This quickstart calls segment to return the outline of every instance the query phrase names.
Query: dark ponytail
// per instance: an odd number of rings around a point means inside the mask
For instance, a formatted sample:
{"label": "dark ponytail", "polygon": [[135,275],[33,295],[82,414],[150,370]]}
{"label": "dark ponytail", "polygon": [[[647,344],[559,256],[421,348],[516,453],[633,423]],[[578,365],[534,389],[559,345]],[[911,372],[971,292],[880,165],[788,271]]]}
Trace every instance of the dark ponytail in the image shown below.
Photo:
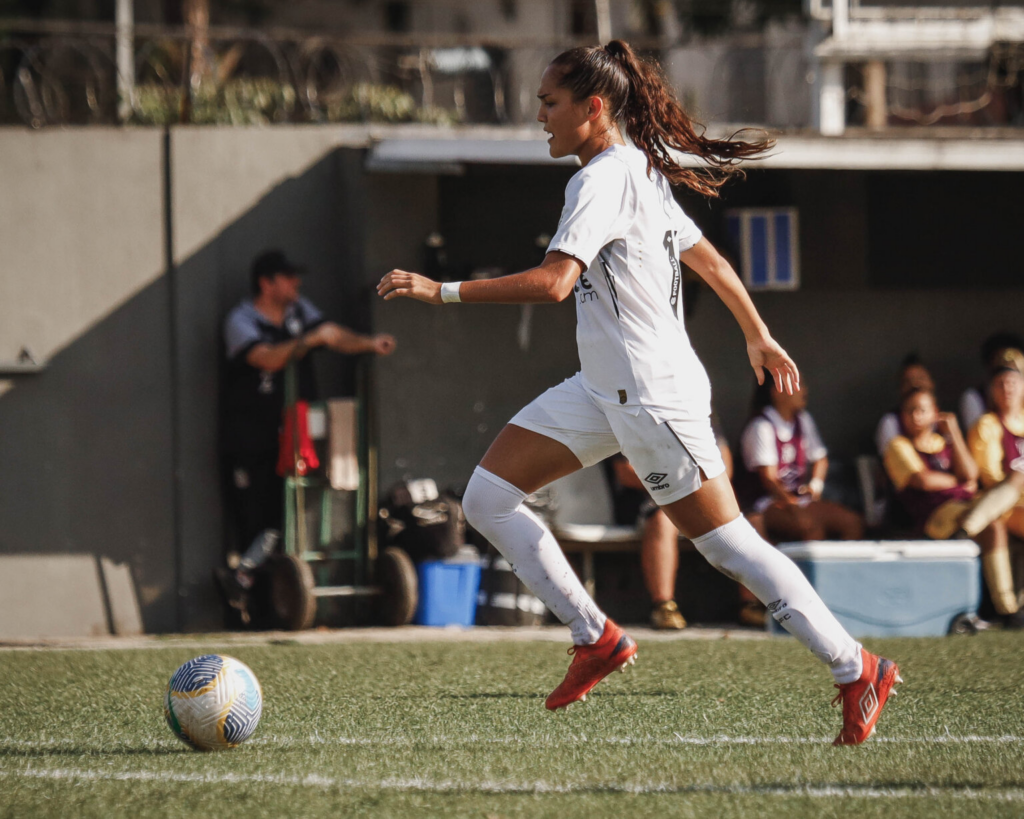
{"label": "dark ponytail", "polygon": [[[561,72],[560,86],[570,89],[576,102],[597,95],[606,101],[611,117],[624,126],[627,136],[648,158],[648,173],[654,167],[673,184],[686,186],[709,197],[717,197],[721,186],[732,176],[744,174],[738,164],[741,160],[761,156],[774,145],[774,140],[764,138],[750,142],[735,139],[744,129],[723,140],[710,139],[704,136],[704,126],[691,120],[668,87],[658,66],[637,56],[625,41],[615,39],[606,46],[578,47],[562,53],[550,64]],[[705,167],[693,168],[683,167],[671,155],[672,151],[694,155],[703,161]]]}

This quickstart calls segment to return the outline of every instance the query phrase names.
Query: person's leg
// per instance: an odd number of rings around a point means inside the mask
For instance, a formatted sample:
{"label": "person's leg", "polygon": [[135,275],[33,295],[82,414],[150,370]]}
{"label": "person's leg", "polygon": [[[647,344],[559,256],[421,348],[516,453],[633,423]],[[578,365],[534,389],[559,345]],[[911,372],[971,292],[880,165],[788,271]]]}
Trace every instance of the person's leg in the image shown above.
{"label": "person's leg", "polygon": [[812,541],[825,539],[826,531],[820,519],[807,507],[792,505],[784,505],[780,503],[769,506],[764,513],[764,527],[773,542]]}
{"label": "person's leg", "polygon": [[551,482],[581,468],[581,461],[566,445],[539,433],[510,424],[498,435],[469,481],[463,500],[463,507],[467,521],[491,543],[511,565],[514,572],[535,595],[571,630],[574,643],[582,645],[596,642],[602,636],[606,618],[586,592],[551,532],[535,514],[522,505],[526,497]]}
{"label": "person's leg", "polygon": [[1006,522],[1008,533],[1019,539],[1024,540],[1024,506],[1017,505],[1011,512]]}
{"label": "person's leg", "polygon": [[864,521],[862,516],[856,512],[841,505],[830,501],[814,501],[808,507],[808,511],[816,520],[824,530],[827,539],[850,540],[860,540],[864,533]]}
{"label": "person's leg", "polygon": [[1014,585],[1008,543],[1007,527],[1002,519],[990,524],[974,537],[982,552],[981,558],[984,578],[996,611],[1001,615],[1007,616],[1016,614],[1019,609],[1017,596]]}
{"label": "person's leg", "polygon": [[861,647],[838,622],[794,563],[761,538],[747,520],[741,516],[731,485],[723,474],[704,482],[697,491],[663,507],[674,524],[716,568],[750,589],[766,606],[776,621],[829,666],[837,683],[851,683],[861,678],[862,668]]}
{"label": "person's leg", "polygon": [[976,536],[992,522],[1001,518],[1019,502],[1024,484],[1024,475],[1014,472],[1010,477],[995,486],[976,495],[967,511],[959,521],[961,535],[971,538]]}
{"label": "person's leg", "polygon": [[679,559],[679,534],[662,510],[649,499],[645,502],[652,507],[643,523],[641,547],[641,564],[645,585],[652,602],[650,624],[655,629],[676,630],[685,628],[687,624],[674,599]]}
{"label": "person's leg", "polygon": [[641,562],[645,585],[653,603],[657,605],[674,599],[675,582],[678,569],[678,532],[664,512],[659,509],[649,516],[643,527],[641,550]]}
{"label": "person's leg", "polygon": [[752,526],[763,539],[770,541],[765,523],[763,512],[751,512],[745,515]]}

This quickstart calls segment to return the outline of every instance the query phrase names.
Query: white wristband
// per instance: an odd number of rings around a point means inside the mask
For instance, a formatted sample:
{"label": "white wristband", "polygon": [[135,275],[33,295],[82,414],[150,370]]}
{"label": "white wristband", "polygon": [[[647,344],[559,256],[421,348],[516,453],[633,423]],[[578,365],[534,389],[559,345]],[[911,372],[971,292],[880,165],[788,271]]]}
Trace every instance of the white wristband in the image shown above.
{"label": "white wristband", "polygon": [[819,478],[813,478],[809,481],[808,486],[812,494],[816,495],[820,495],[823,490],[825,483],[823,479]]}
{"label": "white wristband", "polygon": [[443,303],[461,303],[460,293],[461,281],[456,282],[445,282],[441,284],[440,294]]}

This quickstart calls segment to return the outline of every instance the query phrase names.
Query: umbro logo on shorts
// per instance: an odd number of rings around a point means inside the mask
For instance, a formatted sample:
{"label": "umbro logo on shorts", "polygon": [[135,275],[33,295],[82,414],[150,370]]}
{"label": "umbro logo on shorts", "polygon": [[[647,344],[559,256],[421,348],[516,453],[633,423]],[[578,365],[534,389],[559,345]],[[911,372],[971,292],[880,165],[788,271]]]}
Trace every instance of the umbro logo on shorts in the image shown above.
{"label": "umbro logo on shorts", "polygon": [[652,484],[652,491],[657,490],[665,489],[669,487],[668,483],[662,483],[668,475],[665,473],[660,473],[652,472],[643,479],[650,484]]}

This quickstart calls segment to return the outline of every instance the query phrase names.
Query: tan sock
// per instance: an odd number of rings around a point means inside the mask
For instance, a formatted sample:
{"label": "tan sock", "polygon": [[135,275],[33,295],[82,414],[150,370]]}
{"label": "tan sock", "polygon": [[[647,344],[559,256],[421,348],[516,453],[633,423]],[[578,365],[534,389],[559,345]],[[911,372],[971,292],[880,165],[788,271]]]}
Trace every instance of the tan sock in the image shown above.
{"label": "tan sock", "polygon": [[998,613],[1004,615],[1014,614],[1018,609],[1017,597],[1014,588],[1009,552],[1007,549],[998,549],[982,555],[982,564],[984,577],[995,608]]}
{"label": "tan sock", "polygon": [[1021,490],[1008,481],[1004,481],[984,492],[980,493],[971,508],[960,521],[961,528],[972,538],[985,529],[988,525],[997,520],[1016,505],[1021,496]]}

